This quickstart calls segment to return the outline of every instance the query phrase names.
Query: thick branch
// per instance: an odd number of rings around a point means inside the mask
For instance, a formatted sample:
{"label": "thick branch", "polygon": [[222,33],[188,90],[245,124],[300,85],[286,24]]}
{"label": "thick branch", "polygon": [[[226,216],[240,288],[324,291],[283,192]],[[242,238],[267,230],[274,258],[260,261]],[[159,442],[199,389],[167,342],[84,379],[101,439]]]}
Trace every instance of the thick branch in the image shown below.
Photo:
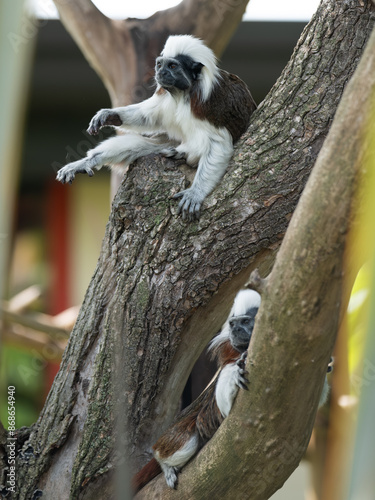
{"label": "thick branch", "polygon": [[31,315],[24,314],[20,314],[10,311],[4,302],[0,306],[0,314],[5,321],[18,324],[30,329],[40,332],[47,333],[52,338],[56,338],[60,340],[69,338],[69,330],[57,326],[53,324],[53,317],[39,313],[35,313]]}
{"label": "thick branch", "polygon": [[[61,20],[65,27],[77,44],[90,64],[95,70],[103,81],[109,92],[113,95],[114,87],[114,78],[112,65],[116,47],[112,20],[103,15],[90,0],[63,1],[53,0],[58,10]],[[122,47],[125,56],[126,58],[126,47]],[[124,76],[126,81],[126,72]]]}
{"label": "thick branch", "polygon": [[170,33],[193,34],[204,40],[214,51],[218,56],[222,53],[242,18],[242,17],[250,0],[238,0],[234,2],[229,2],[225,0],[184,0],[174,7],[163,11],[158,12],[145,21],[137,20],[136,22],[141,30],[144,23],[156,33]]}
{"label": "thick branch", "polygon": [[[306,449],[310,436],[327,365],[337,332],[342,291],[343,258],[353,199],[368,149],[366,140],[369,121],[374,115],[375,81],[375,35],[374,31],[361,61],[343,96],[330,131],[292,219],[265,288],[250,349],[251,363],[249,367],[250,391],[240,395],[233,411],[208,446],[201,452],[196,461],[181,474],[178,499],[209,499],[216,495],[229,500],[233,498],[233,483],[236,495],[242,493],[253,500],[269,498],[285,481],[298,464]],[[158,494],[165,500],[176,497],[165,485],[165,481],[160,477],[141,492],[139,498],[154,498]]]}
{"label": "thick branch", "polygon": [[157,12],[148,19],[132,19],[120,21],[113,21],[102,14],[90,0],[78,0],[74,2],[62,2],[54,0],[63,23],[89,62],[101,78],[110,94],[113,105],[122,105],[147,98],[152,87],[152,80],[155,57],[159,54],[169,34],[193,34],[205,40],[219,56],[224,49],[241,19],[249,0],[241,0],[234,2],[211,0],[185,0],[173,8]]}

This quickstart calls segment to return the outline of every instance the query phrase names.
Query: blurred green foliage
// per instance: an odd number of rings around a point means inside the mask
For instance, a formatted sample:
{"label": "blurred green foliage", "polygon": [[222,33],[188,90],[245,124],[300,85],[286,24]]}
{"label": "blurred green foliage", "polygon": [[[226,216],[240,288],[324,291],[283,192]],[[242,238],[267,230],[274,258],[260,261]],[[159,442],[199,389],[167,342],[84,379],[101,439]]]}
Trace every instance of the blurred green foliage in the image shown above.
{"label": "blurred green foliage", "polygon": [[[28,426],[37,420],[40,408],[44,399],[43,388],[44,390],[44,366],[37,354],[7,345],[3,345],[1,354],[0,375],[0,399],[2,403],[0,406],[0,417],[6,429],[7,427],[7,390],[8,386],[15,386],[16,407],[16,427]],[[35,401],[38,401],[40,407],[36,408]]]}

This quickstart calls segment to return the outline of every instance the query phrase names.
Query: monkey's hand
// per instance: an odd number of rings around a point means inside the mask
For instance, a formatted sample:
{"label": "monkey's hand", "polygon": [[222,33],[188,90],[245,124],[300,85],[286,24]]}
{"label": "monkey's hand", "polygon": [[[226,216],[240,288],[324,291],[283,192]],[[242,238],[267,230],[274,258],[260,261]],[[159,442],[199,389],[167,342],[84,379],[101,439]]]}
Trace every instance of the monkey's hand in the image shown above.
{"label": "monkey's hand", "polygon": [[96,135],[102,127],[107,126],[119,126],[123,123],[119,115],[111,109],[103,109],[98,111],[95,116],[91,120],[87,132],[91,135]]}
{"label": "monkey's hand", "polygon": [[178,214],[182,213],[182,217],[184,220],[187,219],[190,221],[199,220],[200,216],[200,210],[203,200],[201,196],[197,195],[197,192],[191,188],[189,188],[174,195],[174,199],[182,198],[178,206]]}
{"label": "monkey's hand", "polygon": [[248,373],[245,368],[245,365],[247,357],[247,351],[245,351],[237,361],[236,364],[238,368],[238,374],[237,385],[241,388],[247,390],[248,390],[247,383],[248,385],[249,381],[246,376]]}
{"label": "monkey's hand", "polygon": [[67,183],[72,183],[77,173],[87,173],[90,177],[94,175],[94,171],[92,169],[89,164],[88,159],[84,158],[84,159],[73,162],[65,166],[58,171],[56,178],[59,181],[64,184]]}

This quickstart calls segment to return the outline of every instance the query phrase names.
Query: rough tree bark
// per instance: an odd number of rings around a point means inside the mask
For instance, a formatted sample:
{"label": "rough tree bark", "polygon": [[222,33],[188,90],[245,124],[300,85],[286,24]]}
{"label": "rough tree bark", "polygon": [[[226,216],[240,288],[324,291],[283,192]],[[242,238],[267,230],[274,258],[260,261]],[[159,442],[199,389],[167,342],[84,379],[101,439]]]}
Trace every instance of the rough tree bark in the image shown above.
{"label": "rough tree bark", "polygon": [[[289,63],[276,84],[253,117],[250,127],[239,145],[222,184],[206,202],[201,222],[189,225],[176,216],[176,205],[169,197],[185,186],[185,176],[171,161],[161,158],[147,158],[130,168],[114,201],[98,265],[95,271],[59,371],[37,424],[19,436],[24,445],[17,464],[20,492],[16,498],[29,499],[37,486],[49,498],[84,498],[111,498],[112,438],[115,404],[112,377],[116,356],[123,360],[116,376],[122,379],[128,407],[127,422],[131,459],[136,468],[144,462],[143,453],[173,418],[186,378],[200,352],[225,319],[236,291],[245,283],[251,270],[259,266],[264,277],[269,271],[292,214],[330,126],[344,88],[356,66],[374,23],[374,9],[371,2],[325,0],[303,33]],[[332,164],[332,179],[325,179],[325,186],[337,183],[337,190],[319,198],[306,194],[310,216],[317,209],[317,224],[293,242],[290,236],[264,289],[264,307],[258,322],[258,332],[253,344],[251,378],[257,381],[251,396],[255,410],[251,413],[249,399],[241,395],[230,419],[181,477],[178,498],[212,498],[213,480],[218,482],[221,498],[228,498],[228,484],[232,487],[231,497],[257,485],[261,495],[251,497],[266,499],[269,492],[278,488],[295,467],[308,440],[324,369],[334,337],[322,328],[326,325],[336,328],[342,252],[351,186],[340,184]],[[321,238],[318,216],[324,208],[330,212],[332,200],[340,209],[340,232],[330,225],[330,238]],[[290,261],[302,271],[296,277],[284,263]],[[169,497],[161,480],[155,481],[164,499]],[[305,220],[303,213],[294,218],[293,229]],[[302,313],[304,333],[295,328]],[[148,488],[141,494],[151,498]],[[323,304],[316,298],[328,296]],[[320,160],[326,168],[327,156]]]}

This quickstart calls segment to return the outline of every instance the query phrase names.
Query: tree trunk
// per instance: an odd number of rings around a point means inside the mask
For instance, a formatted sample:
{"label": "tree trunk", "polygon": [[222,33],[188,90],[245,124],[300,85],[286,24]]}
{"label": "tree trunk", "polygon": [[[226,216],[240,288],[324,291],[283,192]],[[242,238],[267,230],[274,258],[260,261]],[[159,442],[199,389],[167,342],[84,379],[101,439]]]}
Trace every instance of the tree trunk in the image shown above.
{"label": "tree trunk", "polygon": [[[180,477],[178,491],[178,500],[208,500],[212,498],[227,500],[243,496],[252,500],[265,500],[281,487],[299,463],[305,452],[309,441],[324,380],[339,324],[346,309],[343,279],[347,277],[344,267],[344,256],[349,228],[361,202],[360,186],[373,174],[368,172],[370,155],[373,151],[372,123],[375,111],[375,29],[356,72],[347,86],[329,133],[293,216],[271,272],[267,279],[260,279],[256,272],[251,282],[263,295],[250,345],[247,365],[250,391],[241,391],[232,412],[193,463],[186,467]],[[139,500],[176,498],[175,492],[166,487],[164,479],[159,477],[145,487],[137,496]]]}
{"label": "tree trunk", "polygon": [[[253,116],[249,129],[237,147],[229,169],[220,186],[207,200],[200,223],[188,224],[176,215],[176,204],[170,197],[185,186],[185,175],[169,159],[148,157],[130,167],[113,203],[100,257],[59,371],[40,417],[23,449],[29,452],[18,457],[18,483],[21,491],[16,498],[29,499],[38,486],[47,498],[73,498],[99,498],[110,498],[110,472],[113,467],[113,430],[117,396],[113,390],[113,376],[121,381],[127,405],[128,448],[132,465],[137,469],[145,460],[144,453],[168,425],[175,414],[184,384],[198,355],[226,318],[235,294],[246,281],[252,268],[259,267],[263,276],[267,275],[301,193],[328,131],[345,86],[357,64],[374,23],[374,11],[371,2],[325,0],[302,34],[290,61],[270,93]],[[264,487],[256,498],[264,498],[280,486],[297,463],[308,441],[326,360],[333,343],[333,334],[323,348],[318,330],[325,322],[334,329],[337,320],[343,240],[332,225],[332,240],[320,239],[321,226],[308,227],[307,235],[300,235],[294,225],[293,240],[288,239],[284,256],[280,258],[266,287],[264,308],[257,325],[264,335],[255,337],[251,377],[256,381],[253,397],[257,413],[249,417],[249,399],[241,395],[233,413],[215,438],[182,475],[180,498],[205,498],[212,497],[212,482],[217,481],[224,498],[248,491],[250,482]],[[252,446],[245,454],[254,467],[249,475],[249,465],[237,464],[243,450],[238,443],[236,425],[240,425]],[[304,333],[292,328],[288,312],[296,299],[302,306]],[[286,363],[282,373],[288,376],[288,385],[277,383],[277,394],[264,379],[264,362],[271,377]],[[320,199],[312,190],[309,212],[325,207],[331,214],[330,192]],[[332,254],[328,263],[316,272],[311,290],[306,285],[326,246]],[[221,459],[210,475],[218,449],[239,474],[231,473],[226,488],[223,483],[228,468]],[[277,425],[281,417],[297,426],[284,437]],[[310,363],[305,370],[297,358],[307,359],[309,349],[320,355],[315,364]],[[278,470],[268,483],[261,469],[265,460]],[[334,291],[323,306],[318,299],[325,290]],[[199,479],[206,490],[189,490],[188,477],[193,487]],[[348,212],[342,209],[342,231],[346,230]],[[294,272],[300,264],[304,271],[296,282]],[[285,401],[295,402],[301,395],[301,405],[292,408]],[[347,203],[351,192],[349,188],[341,194]],[[329,182],[338,182],[336,169]],[[326,282],[334,276],[333,290]],[[169,498],[170,492],[163,491],[161,498]],[[302,266],[304,258],[309,265],[309,271]],[[287,259],[296,266],[285,267]],[[272,310],[281,312],[278,319]],[[256,428],[259,444],[253,433]]]}

